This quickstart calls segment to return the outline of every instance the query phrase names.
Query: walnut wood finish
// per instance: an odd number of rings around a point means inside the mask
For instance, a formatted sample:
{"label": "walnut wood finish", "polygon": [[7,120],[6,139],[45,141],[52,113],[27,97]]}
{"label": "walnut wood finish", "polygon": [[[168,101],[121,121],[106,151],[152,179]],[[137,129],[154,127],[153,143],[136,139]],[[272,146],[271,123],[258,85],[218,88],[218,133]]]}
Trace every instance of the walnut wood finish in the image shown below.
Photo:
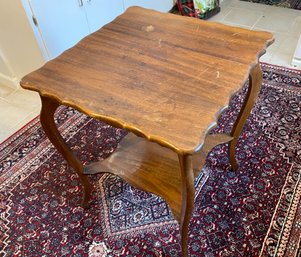
{"label": "walnut wood finish", "polygon": [[194,199],[195,195],[194,182],[202,167],[208,154],[214,146],[231,141],[234,138],[224,134],[211,134],[206,137],[203,147],[197,152],[192,155],[183,155],[175,153],[154,143],[150,142],[143,138],[138,137],[130,132],[121,142],[114,153],[107,159],[85,166],[84,174],[95,174],[103,172],[108,172],[117,175],[136,187],[156,194],[162,197],[168,204],[172,211],[173,215],[180,225],[181,243],[183,256],[188,256],[188,231],[190,219],[194,208]]}
{"label": "walnut wood finish", "polygon": [[47,97],[41,96],[42,107],[40,117],[41,125],[50,141],[63,156],[68,163],[77,173],[81,180],[83,187],[84,195],[82,205],[84,208],[88,207],[88,202],[91,196],[91,186],[87,176],[83,175],[83,166],[80,162],[68,147],[64,141],[57,128],[54,121],[54,115],[55,111],[59,105],[57,101]]}
{"label": "walnut wood finish", "polygon": [[262,80],[262,73],[261,68],[259,64],[257,64],[251,71],[249,77],[249,86],[245,100],[237,118],[233,126],[233,128],[231,132],[231,136],[233,136],[233,140],[229,143],[229,152],[230,162],[233,170],[237,170],[238,166],[235,156],[235,151],[237,143],[239,136],[248,117],[255,102],[261,88]]}
{"label": "walnut wood finish", "polygon": [[[84,169],[84,174],[95,174],[104,172],[108,172],[117,175],[135,187],[151,192],[164,198],[168,204],[176,220],[180,223],[182,198],[181,169],[178,157],[176,153],[155,143],[150,142],[143,138],[138,137],[130,132],[121,142],[114,153],[105,160],[89,164]],[[228,142],[233,138],[225,134],[213,134],[207,136],[204,145],[200,151],[192,155],[193,175],[193,180],[199,174],[207,156],[214,146]]]}
{"label": "walnut wood finish", "polygon": [[214,123],[216,113],[229,102],[229,98],[242,86],[247,79],[251,70],[258,62],[258,58],[265,52],[265,48],[273,41],[270,33],[253,31],[171,14],[164,14],[133,6],[113,21],[81,41],[75,46],[33,73],[22,79],[22,87],[37,91],[41,94],[54,98],[60,103],[71,106],[89,115],[115,126],[124,128],[138,135],[165,146],[181,154],[192,153],[202,145],[208,128]]}
{"label": "walnut wood finish", "polygon": [[195,190],[194,185],[194,178],[192,158],[192,154],[186,154],[184,155],[178,154],[181,170],[181,175],[182,201],[180,221],[180,230],[181,240],[182,256],[188,256],[188,239],[189,225],[192,214],[194,207]]}
{"label": "walnut wood finish", "polygon": [[[133,7],[98,31],[85,38],[72,48],[40,69],[23,78],[21,82],[22,87],[39,92],[43,102],[41,117],[44,129],[49,138],[76,171],[82,180],[85,192],[85,205],[90,194],[90,186],[83,174],[82,166],[63,142],[53,122],[53,114],[56,107],[60,104],[68,105],[90,116],[117,127],[123,128],[147,140],[137,141],[127,137],[118,149],[128,157],[123,161],[118,152],[106,161],[111,171],[142,188],[165,197],[180,225],[182,252],[183,256],[188,256],[188,226],[194,205],[194,179],[203,163],[207,144],[213,147],[219,143],[233,139],[230,144],[230,158],[233,168],[237,168],[234,152],[239,135],[254,103],[261,82],[258,59],[265,51],[266,47],[274,41],[270,33],[253,31],[171,14],[165,14],[137,7]],[[211,127],[215,125],[218,115],[234,93],[246,82],[250,73],[251,80],[250,88],[242,110],[229,138],[215,141],[207,134]],[[91,173],[103,168],[94,163],[85,170]],[[128,150],[129,144],[133,144],[132,153]],[[135,145],[143,152],[135,150]],[[153,165],[158,168],[149,169]]]}

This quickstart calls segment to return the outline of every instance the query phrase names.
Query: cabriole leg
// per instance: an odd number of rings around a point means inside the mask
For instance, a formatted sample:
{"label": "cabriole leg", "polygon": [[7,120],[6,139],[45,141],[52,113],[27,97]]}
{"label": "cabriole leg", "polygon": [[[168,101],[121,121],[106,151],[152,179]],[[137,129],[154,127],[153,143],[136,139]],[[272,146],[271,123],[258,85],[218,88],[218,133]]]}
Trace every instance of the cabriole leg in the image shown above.
{"label": "cabriole leg", "polygon": [[188,257],[188,239],[189,225],[192,214],[194,207],[195,190],[194,185],[194,177],[192,161],[192,155],[180,155],[178,156],[181,168],[182,190],[182,202],[180,222],[180,230],[181,240],[182,254],[184,257]]}
{"label": "cabriole leg", "polygon": [[234,138],[233,139],[229,144],[229,151],[230,163],[233,170],[237,170],[238,166],[235,156],[235,151],[238,140],[244,125],[252,109],[260,90],[262,82],[262,73],[261,68],[259,64],[257,64],[251,71],[249,77],[249,86],[246,97],[244,101],[243,105],[235,122],[232,130],[230,135]]}
{"label": "cabriole leg", "polygon": [[51,142],[55,147],[63,156],[68,163],[76,172],[80,178],[83,186],[84,194],[82,205],[84,208],[88,207],[88,202],[91,196],[91,186],[87,176],[83,174],[83,166],[66,144],[59,132],[55,124],[54,119],[54,114],[59,105],[59,103],[53,99],[47,97],[41,96],[42,108],[40,116],[40,120],[45,133]]}

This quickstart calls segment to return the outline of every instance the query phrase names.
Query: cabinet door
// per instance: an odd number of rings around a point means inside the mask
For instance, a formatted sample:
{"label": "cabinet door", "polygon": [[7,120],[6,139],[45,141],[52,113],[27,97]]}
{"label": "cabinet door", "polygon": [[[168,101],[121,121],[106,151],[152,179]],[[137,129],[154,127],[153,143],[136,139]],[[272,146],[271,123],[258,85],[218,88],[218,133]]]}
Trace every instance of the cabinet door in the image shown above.
{"label": "cabinet door", "polygon": [[74,45],[85,36],[89,34],[89,28],[87,22],[84,6],[82,4],[82,0],[63,0],[65,1],[57,0],[46,1],[40,0],[28,0],[32,11],[37,21],[38,27],[48,54],[51,59],[57,56],[67,49]]}
{"label": "cabinet door", "polygon": [[173,4],[173,0],[124,0],[124,8],[126,9],[131,6],[140,6],[145,8],[152,9],[163,12],[167,12],[172,8]]}
{"label": "cabinet door", "polygon": [[104,25],[110,22],[114,19],[124,11],[123,4],[123,0],[110,0],[112,1],[104,0],[82,0],[86,2],[84,4],[87,15],[88,22],[90,29],[91,32],[94,32],[100,28]]}

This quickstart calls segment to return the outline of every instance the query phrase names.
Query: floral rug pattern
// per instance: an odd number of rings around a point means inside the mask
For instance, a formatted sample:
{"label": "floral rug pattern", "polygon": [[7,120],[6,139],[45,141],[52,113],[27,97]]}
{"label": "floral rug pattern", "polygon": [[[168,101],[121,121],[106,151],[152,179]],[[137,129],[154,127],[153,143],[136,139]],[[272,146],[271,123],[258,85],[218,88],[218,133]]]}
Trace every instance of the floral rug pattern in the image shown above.
{"label": "floral rug pattern", "polygon": [[[0,256],[72,256],[76,257],[85,256],[133,256],[181,256],[179,241],[179,228],[165,201],[161,198],[134,188],[117,177],[107,174],[94,175],[89,177],[94,188],[90,209],[85,210],[79,207],[82,195],[81,186],[76,175],[49,142],[45,136],[37,118],[0,145]],[[189,243],[190,256],[296,256],[299,248],[301,231],[301,207],[300,203],[301,189],[301,71],[291,70],[262,63],[264,77],[263,86],[255,106],[240,138],[237,151],[237,158],[240,166],[236,172],[231,171],[227,154],[227,145],[221,145],[214,148],[208,156],[206,164],[196,182],[195,208],[190,226]],[[56,122],[65,140],[84,164],[105,158],[111,154],[126,132],[89,118],[70,108],[61,107],[56,114]],[[233,97],[229,107],[222,115],[214,132],[226,132],[230,130],[244,97],[246,87]]]}

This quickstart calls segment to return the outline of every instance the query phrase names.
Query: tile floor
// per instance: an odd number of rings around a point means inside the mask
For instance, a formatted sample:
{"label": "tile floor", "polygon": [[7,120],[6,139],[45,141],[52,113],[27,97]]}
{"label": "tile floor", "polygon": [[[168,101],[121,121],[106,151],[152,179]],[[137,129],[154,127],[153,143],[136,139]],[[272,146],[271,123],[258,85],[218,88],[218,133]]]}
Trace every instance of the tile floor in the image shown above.
{"label": "tile floor", "polygon": [[[301,11],[290,9],[258,4],[235,0],[224,0],[221,3],[221,12],[217,15],[211,18],[210,20],[224,23],[230,25],[239,26],[254,30],[263,30],[272,32],[275,36],[276,41],[268,50],[266,54],[261,59],[261,61],[290,67],[292,57],[296,47],[297,41],[301,33]],[[2,142],[11,135],[39,114],[41,104],[37,93],[20,89],[12,89],[0,84],[0,142]]]}
{"label": "tile floor", "polygon": [[272,6],[236,0],[223,0],[221,4],[221,12],[217,15],[211,18],[210,20],[227,24],[255,30],[262,30],[272,32],[275,38],[275,42],[269,47],[266,54],[260,58],[261,61],[284,66],[291,67],[291,64],[298,40],[301,34],[301,11],[297,10]]}

